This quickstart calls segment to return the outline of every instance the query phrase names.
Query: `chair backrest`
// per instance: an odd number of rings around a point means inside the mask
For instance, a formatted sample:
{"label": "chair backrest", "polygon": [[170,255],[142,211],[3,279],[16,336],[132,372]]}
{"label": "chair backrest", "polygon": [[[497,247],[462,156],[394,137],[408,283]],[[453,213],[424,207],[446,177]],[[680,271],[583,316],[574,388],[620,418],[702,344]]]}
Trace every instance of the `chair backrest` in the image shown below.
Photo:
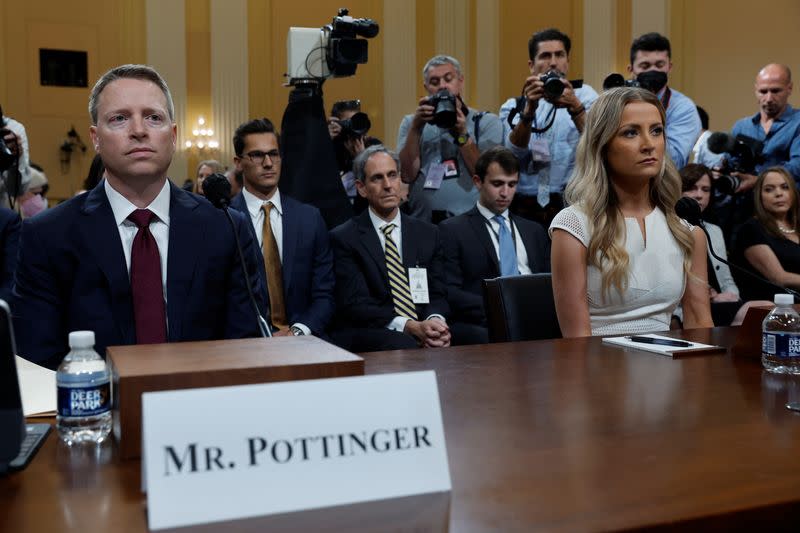
{"label": "chair backrest", "polygon": [[483,280],[484,299],[490,342],[499,342],[561,338],[561,331],[557,319],[552,288],[552,278],[550,273],[539,273],[535,274],[503,277]]}

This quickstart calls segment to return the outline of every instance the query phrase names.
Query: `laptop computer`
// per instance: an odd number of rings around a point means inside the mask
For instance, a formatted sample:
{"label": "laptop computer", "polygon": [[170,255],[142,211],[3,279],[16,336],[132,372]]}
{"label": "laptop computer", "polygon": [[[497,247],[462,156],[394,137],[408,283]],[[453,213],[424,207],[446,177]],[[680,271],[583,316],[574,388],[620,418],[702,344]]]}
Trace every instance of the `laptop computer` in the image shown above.
{"label": "laptop computer", "polygon": [[15,358],[16,351],[9,307],[5,301],[0,299],[0,475],[10,471],[20,470],[28,464],[47,436],[51,428],[50,424],[25,424]]}

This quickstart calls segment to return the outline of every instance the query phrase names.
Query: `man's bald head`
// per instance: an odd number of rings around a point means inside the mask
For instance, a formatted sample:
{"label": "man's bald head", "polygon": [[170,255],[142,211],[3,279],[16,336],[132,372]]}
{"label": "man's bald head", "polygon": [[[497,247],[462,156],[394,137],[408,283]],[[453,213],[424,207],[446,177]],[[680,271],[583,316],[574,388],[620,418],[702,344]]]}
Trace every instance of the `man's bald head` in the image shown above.
{"label": "man's bald head", "polygon": [[755,92],[759,105],[762,118],[774,119],[780,116],[786,108],[788,104],[788,100],[792,90],[791,72],[788,66],[780,64],[768,64],[759,71],[755,81]]}

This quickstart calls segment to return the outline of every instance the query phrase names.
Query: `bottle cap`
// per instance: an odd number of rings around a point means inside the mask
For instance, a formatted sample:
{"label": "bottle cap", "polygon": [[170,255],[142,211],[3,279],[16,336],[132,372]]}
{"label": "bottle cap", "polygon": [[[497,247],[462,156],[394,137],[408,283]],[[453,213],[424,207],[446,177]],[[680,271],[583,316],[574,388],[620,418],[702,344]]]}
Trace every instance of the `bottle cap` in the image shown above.
{"label": "bottle cap", "polygon": [[95,335],[93,331],[74,331],[69,333],[69,344],[70,348],[92,348],[95,343]]}
{"label": "bottle cap", "polygon": [[794,297],[790,294],[780,293],[774,295],[774,301],[775,305],[784,306],[790,306],[794,304]]}

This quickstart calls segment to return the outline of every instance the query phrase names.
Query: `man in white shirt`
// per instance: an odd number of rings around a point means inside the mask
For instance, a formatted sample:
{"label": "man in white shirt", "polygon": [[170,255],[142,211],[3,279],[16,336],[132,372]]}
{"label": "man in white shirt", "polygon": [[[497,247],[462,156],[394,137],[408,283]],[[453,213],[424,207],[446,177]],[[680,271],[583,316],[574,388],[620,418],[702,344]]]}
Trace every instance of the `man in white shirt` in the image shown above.
{"label": "man in white shirt", "polygon": [[281,175],[281,154],[278,135],[272,122],[266,118],[249,121],[239,126],[233,138],[236,170],[243,175],[243,190],[231,201],[231,207],[240,211],[248,216],[258,244],[262,251],[265,268],[262,272],[269,292],[270,321],[277,330],[274,335],[324,335],[334,311],[334,285],[333,260],[327,228],[318,209],[281,194],[278,186]]}
{"label": "man in white shirt", "polygon": [[[75,330],[94,330],[97,351],[104,355],[106,346],[247,337],[258,335],[259,329],[230,227],[224,214],[205,200],[175,186],[165,176],[174,154],[177,134],[172,99],[166,83],[153,68],[141,65],[123,65],[106,72],[92,89],[89,105],[92,141],[105,166],[104,183],[24,222],[13,301],[16,338],[20,355],[45,366],[56,367],[66,353],[68,333]],[[267,299],[258,274],[258,257],[245,218],[235,212],[234,221],[243,249],[247,274],[260,301]]]}
{"label": "man in white shirt", "polygon": [[438,228],[429,223],[403,214],[399,211],[400,164],[398,156],[381,145],[369,147],[355,159],[354,168],[358,193],[368,201],[369,208],[361,214],[330,231],[335,260],[338,329],[332,330],[332,336],[337,344],[356,352],[410,348],[450,346],[450,332],[445,318],[448,312],[442,276],[442,257]]}

